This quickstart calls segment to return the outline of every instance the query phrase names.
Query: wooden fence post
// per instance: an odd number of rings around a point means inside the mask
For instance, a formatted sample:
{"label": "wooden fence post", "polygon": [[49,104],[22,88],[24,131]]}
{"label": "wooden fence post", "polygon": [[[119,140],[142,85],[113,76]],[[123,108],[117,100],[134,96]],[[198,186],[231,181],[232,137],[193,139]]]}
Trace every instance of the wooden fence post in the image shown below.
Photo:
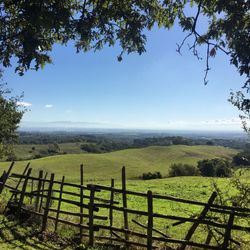
{"label": "wooden fence post", "polygon": [[44,196],[44,191],[47,177],[48,173],[46,171],[42,185],[42,193],[40,202],[39,211],[40,213],[42,210]]}
{"label": "wooden fence post", "polygon": [[39,175],[38,179],[39,178],[37,186],[37,191],[35,203],[35,210],[37,213],[39,206],[40,194],[42,185],[43,171],[41,170],[39,171]]}
{"label": "wooden fence post", "polygon": [[10,166],[7,172],[8,177],[9,176],[11,171],[14,166],[15,162],[13,161]]}
{"label": "wooden fence post", "polygon": [[[110,198],[110,202],[109,217],[109,221],[110,223],[109,224],[111,228],[113,225],[113,209],[112,207],[114,203],[114,189],[113,191],[114,185],[114,179],[111,179],[111,189]],[[112,231],[110,228],[110,238],[112,238]]]}
{"label": "wooden fence post", "polygon": [[31,174],[32,168],[29,168],[26,176],[25,177],[22,189],[20,196],[18,207],[18,210],[17,210],[19,214],[20,217],[22,207],[25,194],[26,189],[28,182],[30,174]]}
{"label": "wooden fence post", "polygon": [[221,249],[224,250],[225,250],[229,247],[228,246],[231,236],[231,230],[233,225],[234,217],[234,211],[232,210],[229,217],[228,224],[228,225],[225,232],[224,237],[224,241]]}
{"label": "wooden fence post", "polygon": [[94,243],[94,201],[95,191],[95,187],[94,185],[90,185],[90,192],[89,209],[89,246],[92,247],[93,247]]}
{"label": "wooden fence post", "polygon": [[63,192],[63,188],[64,184],[65,176],[63,176],[62,179],[60,187],[60,191],[58,203],[56,218],[55,225],[55,233],[57,230],[57,228],[59,216],[61,205],[62,196]]}
{"label": "wooden fence post", "polygon": [[[200,214],[196,222],[195,221],[189,230],[185,238],[185,241],[189,241],[191,238],[196,229],[199,225],[200,223],[205,217],[210,208],[211,205],[214,201],[217,196],[217,193],[215,192],[213,192],[204,208]],[[187,244],[185,243],[183,243],[179,250],[184,250],[186,248]]]}
{"label": "wooden fence post", "polygon": [[[23,177],[20,177],[16,186],[15,189],[17,191],[22,181]],[[24,176],[29,168],[30,164],[31,163],[28,163],[25,168],[22,174]],[[13,193],[10,199],[10,202],[14,197],[16,200],[17,193]]]}
{"label": "wooden fence post", "polygon": [[31,181],[31,193],[30,200],[30,204],[32,204],[33,197],[34,193],[33,195],[34,187],[34,182],[32,178]]}
{"label": "wooden fence post", "polygon": [[[9,205],[13,199],[14,197],[15,201],[18,194],[17,192],[14,193],[13,192],[3,212],[3,214],[5,214]],[[18,189],[22,181],[23,177],[21,177],[20,177],[17,184],[15,188],[15,190],[18,191]],[[25,168],[22,174],[22,176],[24,176],[26,173],[29,167],[30,163],[28,163]]]}
{"label": "wooden fence post", "polygon": [[6,183],[12,169],[15,163],[16,162],[12,162],[7,172],[5,170],[4,172],[2,176],[1,175],[1,180],[0,180],[2,183],[0,185],[0,194],[1,194],[4,188],[5,184]]}
{"label": "wooden fence post", "polygon": [[[127,201],[126,184],[126,171],[125,166],[123,166],[122,171],[122,190],[123,206],[124,210],[123,212],[124,222],[125,236],[125,240],[128,241],[129,241],[129,235],[127,231],[129,229],[128,224],[128,214],[126,208],[127,210]],[[126,247],[128,247],[128,243],[126,243]]]}
{"label": "wooden fence post", "polygon": [[7,178],[7,174],[5,170],[2,175],[0,177],[0,183],[1,181],[0,188],[0,194],[1,194],[3,190],[8,177]]}
{"label": "wooden fence post", "polygon": [[81,164],[80,167],[80,216],[79,214],[80,218],[80,223],[79,221],[80,227],[80,242],[84,241],[83,240],[83,226],[82,228],[83,220],[83,208],[84,198],[83,200],[84,196],[83,189],[84,179],[84,175],[83,164]]}
{"label": "wooden fence post", "polygon": [[150,191],[148,191],[147,194],[148,213],[148,217],[147,230],[147,250],[152,250],[152,238],[153,234],[152,236],[153,230],[153,201],[152,192]]}
{"label": "wooden fence post", "polygon": [[50,180],[49,185],[47,196],[46,205],[44,211],[42,225],[42,231],[45,231],[46,230],[47,222],[49,211],[50,204],[52,192],[52,190],[54,182],[54,175],[52,172]]}

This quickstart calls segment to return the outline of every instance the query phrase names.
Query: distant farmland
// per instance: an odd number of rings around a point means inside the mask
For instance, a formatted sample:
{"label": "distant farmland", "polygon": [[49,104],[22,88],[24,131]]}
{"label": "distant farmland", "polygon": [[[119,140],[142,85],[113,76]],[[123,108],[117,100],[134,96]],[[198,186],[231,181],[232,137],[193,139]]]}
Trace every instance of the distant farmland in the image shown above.
{"label": "distant farmland", "polygon": [[[218,146],[189,146],[177,145],[175,146],[155,146],[137,149],[128,149],[109,153],[97,154],[74,154],[60,155],[25,161],[18,161],[13,171],[18,172],[22,171],[25,165],[29,162],[34,170],[42,169],[46,171],[55,173],[59,179],[64,174],[68,180],[75,182],[79,182],[79,166],[82,162],[84,165],[84,172],[85,180],[107,180],[111,178],[120,179],[120,170],[123,165],[126,165],[128,179],[135,179],[142,175],[142,173],[152,171],[150,172],[159,171],[164,176],[168,175],[169,168],[172,163],[186,163],[195,165],[199,159],[209,159],[219,157],[226,158],[230,158],[237,153],[237,150]],[[2,162],[0,165],[2,169],[6,168],[11,163],[7,162]]]}

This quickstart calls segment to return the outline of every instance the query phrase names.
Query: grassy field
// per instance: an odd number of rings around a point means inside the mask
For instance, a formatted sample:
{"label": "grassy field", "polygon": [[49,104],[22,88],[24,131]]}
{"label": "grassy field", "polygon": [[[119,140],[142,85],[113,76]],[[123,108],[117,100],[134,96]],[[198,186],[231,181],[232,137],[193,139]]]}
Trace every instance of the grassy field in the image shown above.
{"label": "grassy field", "polygon": [[[238,152],[233,149],[217,146],[187,146],[179,145],[177,146],[170,146],[166,147],[158,146],[136,149],[128,149],[109,153],[97,154],[75,154],[61,155],[42,158],[29,161],[33,169],[36,170],[42,169],[46,171],[55,173],[58,178],[65,174],[67,181],[79,182],[79,165],[84,163],[84,176],[85,180],[106,180],[112,178],[119,179],[121,167],[125,164],[127,172],[127,179],[135,179],[141,176],[143,172],[156,171],[160,171],[164,177],[168,175],[169,168],[172,163],[187,163],[196,165],[198,160],[216,158],[214,157],[230,158]],[[17,172],[21,172],[28,161],[17,161],[14,171]],[[3,170],[9,166],[10,162],[0,162],[0,168]]]}
{"label": "grassy field", "polygon": [[[19,145],[15,145],[14,148],[14,154],[16,157],[16,158],[21,160],[32,159],[37,155],[48,155],[49,144],[21,144]],[[82,151],[81,148],[81,144],[84,144],[81,142],[76,142],[74,143],[62,143],[58,144],[60,151],[61,154],[65,153],[70,154],[77,154],[84,153],[83,149]]]}
{"label": "grassy field", "polygon": [[[171,195],[188,199],[203,201],[207,201],[213,190],[214,183],[216,183],[225,194],[228,190],[230,195],[236,195],[236,190],[231,185],[230,179],[226,178],[184,177],[176,177],[145,181],[137,179],[143,172],[153,171],[160,171],[163,175],[167,175],[169,167],[172,163],[182,162],[183,163],[195,164],[200,159],[220,157],[229,158],[238,152],[229,148],[210,146],[180,146],[158,147],[159,146],[137,149],[131,149],[102,154],[78,154],[54,156],[30,161],[32,167],[36,173],[40,169],[55,173],[58,179],[65,175],[67,181],[79,183],[79,164],[84,163],[85,183],[90,183],[106,185],[110,185],[110,178],[116,178],[115,187],[120,188],[121,184],[120,178],[122,165],[126,165],[127,175],[127,189],[146,193],[149,190],[156,194],[160,194]],[[154,212],[171,215],[189,216],[201,212],[201,207],[197,206],[193,206],[162,200],[154,200]],[[190,225],[189,222],[174,228],[171,224],[175,221],[154,219],[154,227],[172,237],[183,238]],[[147,200],[143,198],[128,196],[128,208],[145,211],[147,210]],[[142,216],[136,217],[129,214],[129,227],[138,231],[143,231],[131,221],[134,219],[141,223],[146,224],[148,219]],[[0,234],[0,249],[15,249],[14,244],[5,240]],[[116,211],[115,216],[114,226],[123,227],[122,213]],[[78,232],[61,225],[59,227],[61,233],[65,236],[72,236],[72,234]],[[21,172],[28,161],[21,161],[16,163],[13,172]],[[21,245],[20,249],[37,249],[31,245],[37,240],[28,238],[28,240],[32,244],[26,246],[24,242],[16,241]],[[195,236],[197,241],[203,241],[206,236],[204,232],[204,228],[201,227]],[[62,210],[79,212],[79,208],[74,206],[63,203]],[[244,181],[249,181],[250,171],[246,171],[240,178]],[[96,195],[101,198],[109,198],[110,193],[102,192]],[[108,209],[101,209],[98,215],[108,215]],[[2,169],[6,169],[10,164],[3,161],[0,165]],[[115,200],[122,203],[122,195],[115,194]],[[80,192],[78,189],[68,188],[68,191]],[[68,196],[71,200],[79,200],[76,197]],[[245,240],[249,240],[249,235],[243,235]],[[4,225],[0,230],[8,230]],[[78,222],[79,218],[75,218],[75,222]],[[250,249],[245,245],[243,249]],[[56,208],[57,204],[55,201],[54,205]],[[74,220],[72,217],[67,219]],[[16,238],[9,233],[11,237]],[[46,249],[47,246],[41,249]]]}
{"label": "grassy field", "polygon": [[33,228],[28,226],[20,225],[15,221],[11,221],[6,218],[2,216],[0,216],[0,222],[1,220],[0,229],[0,249],[3,250],[17,249],[34,250],[51,250],[49,249],[57,250],[61,249],[60,247],[48,241],[42,242],[35,236]]}
{"label": "grassy field", "polygon": [[[161,179],[144,181],[142,180],[127,180],[127,189],[145,193],[147,190],[151,190],[155,194],[171,195],[184,198],[206,202],[214,190],[213,186],[216,183],[221,190],[226,193],[229,191],[229,195],[236,195],[237,193],[236,189],[232,187],[230,178],[207,178],[198,176],[196,177],[178,177]],[[154,212],[162,214],[188,217],[201,212],[202,207],[194,205],[192,205],[170,201],[154,199]],[[172,237],[181,239],[185,237],[186,232],[190,228],[191,224],[187,223],[177,226],[171,225],[177,221],[162,219],[154,219],[154,228]],[[128,195],[128,208],[143,211],[147,211],[147,202],[146,198]],[[146,233],[145,229],[140,228],[136,224],[132,222],[133,219],[145,225],[147,224],[147,218],[144,216],[137,216],[129,214],[129,228],[141,232]],[[79,230],[74,230],[73,228],[60,224],[59,225],[59,232],[65,237],[69,237],[77,234]],[[204,241],[207,235],[205,226],[200,226],[194,236],[194,240],[200,242]],[[122,228],[123,226],[123,216],[121,212],[114,212],[114,226]],[[62,210],[79,212],[79,207],[71,205],[62,202]],[[64,215],[60,215],[60,218],[64,218],[71,221],[79,222],[79,217],[75,217]],[[101,193],[97,193],[97,197],[109,199],[110,193],[103,191]],[[110,210],[103,208],[99,212],[94,214],[108,216]],[[249,181],[250,171],[248,171],[241,177],[243,181]],[[119,201],[121,207],[122,201],[122,197],[118,192],[115,196],[115,201]],[[241,233],[240,236],[244,238],[245,241],[250,240],[248,233]],[[110,185],[110,181],[96,181],[95,184]],[[69,195],[64,195],[64,198],[68,198],[77,201],[80,199]],[[118,179],[115,183],[115,188],[121,188],[121,183]],[[79,192],[78,188],[66,188],[67,190],[73,192]],[[96,219],[95,223],[100,223],[108,226],[109,221],[103,222]],[[238,239],[239,235],[237,232],[233,234],[234,239]],[[104,231],[96,232],[97,235],[105,235]],[[50,228],[53,232],[54,227],[54,223],[50,223]],[[57,202],[54,202],[52,206],[55,208],[57,207]],[[242,249],[249,249],[247,244]],[[59,190],[59,185],[54,188]],[[89,193],[85,192],[86,196]],[[84,223],[88,222],[86,219]]]}
{"label": "grassy field", "polygon": [[[150,189],[154,194],[160,194],[171,195],[184,198],[202,201],[206,202],[214,189],[213,188],[214,182],[226,193],[229,189],[230,195],[236,195],[236,190],[231,187],[230,179],[226,178],[185,177],[175,177],[162,179],[145,181],[141,180],[127,180],[127,189],[136,191],[145,192]],[[3,219],[0,229],[0,249],[61,249],[61,247],[46,241],[41,243],[33,234],[32,228],[28,227],[24,227],[17,225],[13,222]],[[188,216],[199,213],[202,207],[163,200],[154,200],[154,212],[170,215]],[[169,220],[155,219],[153,227],[172,237],[183,238],[191,225],[187,223],[174,227],[172,225],[174,221]],[[128,208],[144,211],[147,211],[147,202],[145,198],[140,198],[128,195]],[[129,228],[146,233],[132,222],[132,218],[143,224],[147,224],[147,218],[143,216],[137,216],[129,215]],[[66,226],[59,224],[59,230],[63,235],[65,239],[79,231]],[[123,227],[123,217],[121,212],[114,212],[114,226]],[[200,227],[194,237],[195,241],[202,241],[207,235],[204,227]],[[73,212],[79,212],[79,207],[63,204],[62,209]],[[249,181],[250,171],[246,171],[246,173],[241,177],[243,181]],[[108,216],[109,211],[106,209],[102,209],[96,214]],[[109,198],[109,193],[102,192],[96,195],[102,198]],[[122,204],[122,199],[121,195],[116,194],[114,199]],[[109,180],[95,182],[104,185],[110,185]],[[120,188],[122,183],[118,179],[115,183],[115,187]],[[249,241],[249,234],[244,233],[240,236]],[[245,250],[250,249],[247,243],[240,249]],[[64,217],[69,220],[74,221],[74,219],[60,214],[60,218]],[[70,198],[78,201],[76,197],[64,196],[64,198]],[[237,239],[239,235],[233,233],[234,239]],[[67,191],[80,191],[72,188]],[[79,222],[79,218],[75,218],[75,222]],[[56,201],[52,206],[57,207]],[[50,229],[53,231],[53,222]],[[70,245],[67,249],[73,249]],[[103,224],[108,224],[108,221]]]}

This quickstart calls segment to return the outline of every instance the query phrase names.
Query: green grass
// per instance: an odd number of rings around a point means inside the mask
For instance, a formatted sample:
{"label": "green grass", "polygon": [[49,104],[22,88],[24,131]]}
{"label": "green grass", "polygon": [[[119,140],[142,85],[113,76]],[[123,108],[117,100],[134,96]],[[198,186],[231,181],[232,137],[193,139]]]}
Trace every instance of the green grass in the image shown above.
{"label": "green grass", "polygon": [[[212,184],[216,183],[221,190],[226,193],[229,191],[229,195],[236,195],[237,193],[236,189],[232,188],[229,178],[209,178],[197,176],[198,177],[177,177],[153,180],[146,181],[140,180],[127,180],[127,189],[146,193],[149,189],[155,194],[169,195],[189,199],[200,201],[207,202],[214,189]],[[165,200],[154,199],[153,208],[155,213],[179,216],[188,217],[194,214],[199,214],[203,207],[194,205]],[[154,219],[154,228],[174,238],[183,239],[191,225],[191,223],[187,223],[174,227],[171,225],[176,221],[164,219]],[[147,198],[129,195],[127,198],[128,208],[143,211],[147,211]],[[129,213],[129,228],[133,229],[140,232],[146,233],[146,230],[139,227],[131,221],[133,219],[145,225],[147,224],[147,218],[144,216],[136,216]],[[195,242],[204,242],[206,238],[207,234],[204,226],[200,226],[194,236]],[[123,216],[121,212],[114,212],[114,226],[121,228],[123,227]],[[79,212],[79,207],[63,203],[62,208],[63,210]],[[66,236],[79,232],[63,226],[59,228],[63,234]],[[100,193],[96,192],[96,197],[109,199],[110,193],[103,191]],[[109,210],[102,208],[97,214],[107,216],[109,215]],[[244,176],[240,176],[242,181],[249,181],[248,176],[249,178],[250,171],[247,171]],[[120,202],[120,206],[122,206],[122,195],[117,193],[115,196],[115,200]],[[249,234],[240,232],[240,236],[249,242]],[[65,216],[65,218],[75,222],[79,222],[79,217],[69,217]],[[104,185],[110,185],[110,181],[98,181],[94,183],[98,183]],[[66,195],[63,197],[78,201],[79,198]],[[115,187],[121,188],[121,183],[118,179],[115,183]],[[79,190],[75,188],[67,188],[68,191],[79,192]],[[239,233],[232,232],[234,239],[238,239]],[[108,225],[108,221],[105,222],[96,220],[97,223]],[[56,209],[57,204],[56,202],[53,204]],[[103,231],[95,233],[98,235],[99,233],[103,234]],[[244,244],[244,249],[249,249]],[[86,190],[84,194],[88,194]],[[88,223],[87,219],[84,223]]]}
{"label": "green grass", "polygon": [[[128,149],[109,153],[97,154],[76,154],[60,155],[42,158],[40,159],[30,160],[31,166],[34,170],[42,169],[46,171],[55,173],[58,178],[65,174],[67,181],[79,182],[79,165],[83,163],[84,165],[84,179],[93,181],[98,180],[106,180],[112,178],[119,179],[121,167],[125,164],[127,172],[127,179],[135,179],[142,175],[142,173],[152,171],[160,171],[164,177],[168,175],[169,168],[172,163],[186,163],[196,165],[198,160],[207,158],[209,159],[217,157],[230,158],[238,152],[233,149],[217,146],[187,146],[179,145],[177,146],[167,146],[169,147],[158,146],[136,149]],[[13,172],[21,172],[28,161],[17,161]],[[0,168],[5,169],[9,166],[9,162],[0,162]]]}
{"label": "green grass", "polygon": [[[64,174],[67,181],[79,183],[79,164],[84,163],[84,178],[86,183],[110,185],[110,178],[116,178],[115,187],[121,188],[121,183],[120,179],[121,173],[121,167],[125,164],[127,172],[127,189],[146,193],[149,190],[156,194],[170,195],[207,202],[213,190],[213,182],[216,182],[220,188],[226,192],[229,190],[231,195],[237,192],[230,187],[230,179],[224,178],[186,177],[177,177],[145,181],[137,179],[143,172],[154,171],[160,171],[163,175],[167,175],[169,167],[172,163],[176,163],[180,162],[184,163],[195,164],[200,159],[220,157],[229,158],[238,152],[232,149],[222,147],[210,146],[180,146],[158,147],[159,146],[137,149],[131,149],[102,154],[78,154],[54,156],[35,160],[31,160],[31,166],[37,175],[37,170],[40,169],[55,173],[58,179]],[[187,216],[201,211],[201,207],[182,204],[164,200],[154,200],[154,212],[163,214],[172,215]],[[174,227],[171,224],[175,221],[154,219],[154,227],[169,235],[180,239],[184,237],[190,225],[189,223]],[[147,211],[147,202],[146,198],[135,197],[128,195],[128,207],[132,209]],[[133,223],[132,218],[144,224],[148,223],[146,217],[129,215],[129,227],[138,231],[144,231]],[[123,227],[123,217],[121,212],[115,212],[115,217],[114,226]],[[76,232],[66,226],[60,225],[59,229],[63,236],[70,236]],[[21,161],[17,163],[12,172],[21,172],[28,161]],[[74,206],[63,203],[62,208],[63,210],[79,212],[79,208]],[[203,241],[206,235],[201,227],[195,236],[197,241]],[[9,243],[3,240],[0,244],[0,249],[16,249]],[[97,197],[109,199],[109,193],[105,192],[97,193]],[[245,181],[249,181],[250,171],[240,177]],[[108,215],[109,211],[106,209],[101,209],[98,215]],[[0,165],[2,169],[6,169],[10,164],[3,161]],[[116,194],[114,199],[122,204],[122,199],[121,195]],[[79,198],[66,195],[64,198],[68,198],[79,201]],[[70,191],[79,192],[78,188],[66,188]],[[75,218],[74,222],[79,222],[79,218]],[[53,206],[57,207],[57,202],[54,202]],[[249,236],[244,236],[246,240],[249,240]],[[56,189],[60,189],[57,184]],[[69,220],[74,220],[71,216]],[[107,225],[109,222],[103,222]],[[50,228],[53,229],[53,223]],[[31,248],[22,248],[25,249],[33,249]]]}
{"label": "green grass", "polygon": [[[230,194],[235,194],[236,191],[230,187],[230,179],[226,178],[185,177],[176,177],[172,178],[168,178],[155,180],[142,181],[144,180],[127,180],[127,189],[142,192],[150,190],[155,194],[171,195],[184,198],[202,201],[206,202],[213,191],[213,183],[216,182],[220,188],[224,191],[230,190]],[[32,228],[18,225],[5,219],[4,220],[0,227],[0,249],[61,249],[49,242],[39,242],[37,238],[33,236]],[[163,200],[154,200],[154,212],[164,214],[171,215],[188,216],[194,213],[198,213],[201,211],[201,207]],[[179,238],[183,238],[190,227],[190,223],[186,223],[175,227],[171,224],[175,221],[154,219],[154,228],[155,228],[173,237]],[[144,211],[147,211],[147,202],[146,198],[135,197],[128,194],[128,208]],[[129,215],[129,228],[146,233],[145,230],[143,230],[132,222],[133,218],[143,224],[147,224],[147,218],[143,216],[137,216]],[[60,224],[59,229],[63,236],[69,236],[78,231]],[[114,214],[114,226],[123,227],[123,218],[122,213],[118,212]],[[195,241],[202,241],[206,235],[201,226],[198,230],[194,237]],[[63,203],[62,210],[79,212],[79,207],[68,205]],[[103,198],[109,198],[109,194],[106,192],[97,193],[97,196]],[[242,177],[241,175],[242,180],[249,181],[250,171],[247,171]],[[108,216],[108,209],[101,209],[101,211],[95,214]],[[122,199],[121,195],[115,194],[115,200],[122,203]],[[104,185],[110,185],[109,181],[97,181],[97,183]],[[115,183],[115,187],[120,188],[122,183],[118,180]],[[244,234],[245,240],[249,240],[249,235]],[[79,190],[71,188],[67,190],[79,192]],[[244,245],[242,249],[249,249],[248,245]],[[75,218],[75,222],[79,222],[79,218]],[[51,229],[53,232],[53,224],[50,224]],[[78,200],[77,198],[71,197],[72,200]],[[66,219],[74,220],[71,216]],[[55,202],[52,206],[56,207],[57,203]],[[233,234],[235,239],[238,235]],[[103,223],[100,221],[96,221],[96,223]],[[108,225],[108,222],[103,222],[107,225]],[[64,217],[62,214],[60,218]],[[70,247],[66,249],[71,249]]]}
{"label": "green grass", "polygon": [[12,221],[0,215],[0,249],[3,250],[17,249],[34,250],[57,250],[61,249],[60,247],[53,243],[49,241],[45,241],[43,242],[38,239],[34,231],[34,228],[26,225],[21,225],[16,221]]}
{"label": "green grass", "polygon": [[[17,159],[21,160],[32,159],[36,156],[34,155],[48,155],[49,144],[20,144],[18,145],[14,145],[14,155],[15,155]],[[81,148],[81,144],[84,144],[81,142],[77,142],[73,143],[62,143],[58,144],[60,148],[60,153],[64,153],[64,152],[68,154],[77,154],[84,153],[83,149],[82,151]],[[34,146],[35,150],[31,150]]]}

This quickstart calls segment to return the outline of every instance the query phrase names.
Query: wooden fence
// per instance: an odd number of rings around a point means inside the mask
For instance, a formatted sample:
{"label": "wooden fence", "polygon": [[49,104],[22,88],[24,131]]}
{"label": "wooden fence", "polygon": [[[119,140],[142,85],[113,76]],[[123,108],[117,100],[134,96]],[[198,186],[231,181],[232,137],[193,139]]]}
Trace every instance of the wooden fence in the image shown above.
{"label": "wooden fence", "polygon": [[[96,242],[101,243],[118,244],[123,245],[127,248],[137,247],[151,249],[159,248],[163,246],[172,249],[178,249],[183,250],[191,247],[205,249],[234,249],[241,244],[237,240],[233,238],[233,232],[238,231],[250,233],[250,229],[249,224],[235,224],[235,221],[250,219],[250,209],[231,206],[224,206],[214,203],[218,193],[213,192],[207,202],[203,202],[191,200],[165,195],[153,194],[150,190],[146,193],[138,192],[127,190],[125,167],[122,168],[122,188],[115,188],[115,182],[112,178],[110,186],[98,185],[84,185],[83,179],[84,171],[83,165],[80,166],[80,183],[77,184],[65,181],[64,175],[60,181],[56,180],[53,173],[49,175],[40,170],[37,177],[31,175],[32,169],[28,164],[25,168],[22,174],[11,173],[15,163],[12,163],[7,171],[3,173],[0,179],[0,195],[5,187],[11,193],[6,210],[14,210],[17,216],[21,218],[24,212],[29,213],[41,218],[41,231],[48,230],[48,222],[53,221],[54,230],[58,232],[58,224],[68,225],[78,231],[77,235],[80,241],[88,242],[88,246],[93,246]],[[153,210],[155,202],[160,200],[166,202],[173,202],[177,204],[181,203],[200,207],[200,212],[195,216],[187,217],[157,213]],[[173,227],[187,224],[191,226],[185,229],[186,231],[183,239],[179,239],[172,237],[156,228],[155,223],[156,219],[160,219],[162,224],[171,221]],[[146,199],[147,209],[139,210],[128,207],[128,195],[134,199]],[[201,242],[195,240],[195,234],[200,227],[205,225],[207,228],[205,240]],[[145,217],[146,223],[139,222],[136,218],[139,216]],[[214,232],[221,236],[220,241],[215,241]],[[222,214],[228,223],[220,220]],[[117,219],[123,226],[116,226]],[[117,212],[121,213],[122,217],[117,218]],[[137,225],[136,231],[130,224]],[[122,198],[118,200],[115,199],[119,194]],[[131,215],[135,215],[132,220],[129,219]]]}

